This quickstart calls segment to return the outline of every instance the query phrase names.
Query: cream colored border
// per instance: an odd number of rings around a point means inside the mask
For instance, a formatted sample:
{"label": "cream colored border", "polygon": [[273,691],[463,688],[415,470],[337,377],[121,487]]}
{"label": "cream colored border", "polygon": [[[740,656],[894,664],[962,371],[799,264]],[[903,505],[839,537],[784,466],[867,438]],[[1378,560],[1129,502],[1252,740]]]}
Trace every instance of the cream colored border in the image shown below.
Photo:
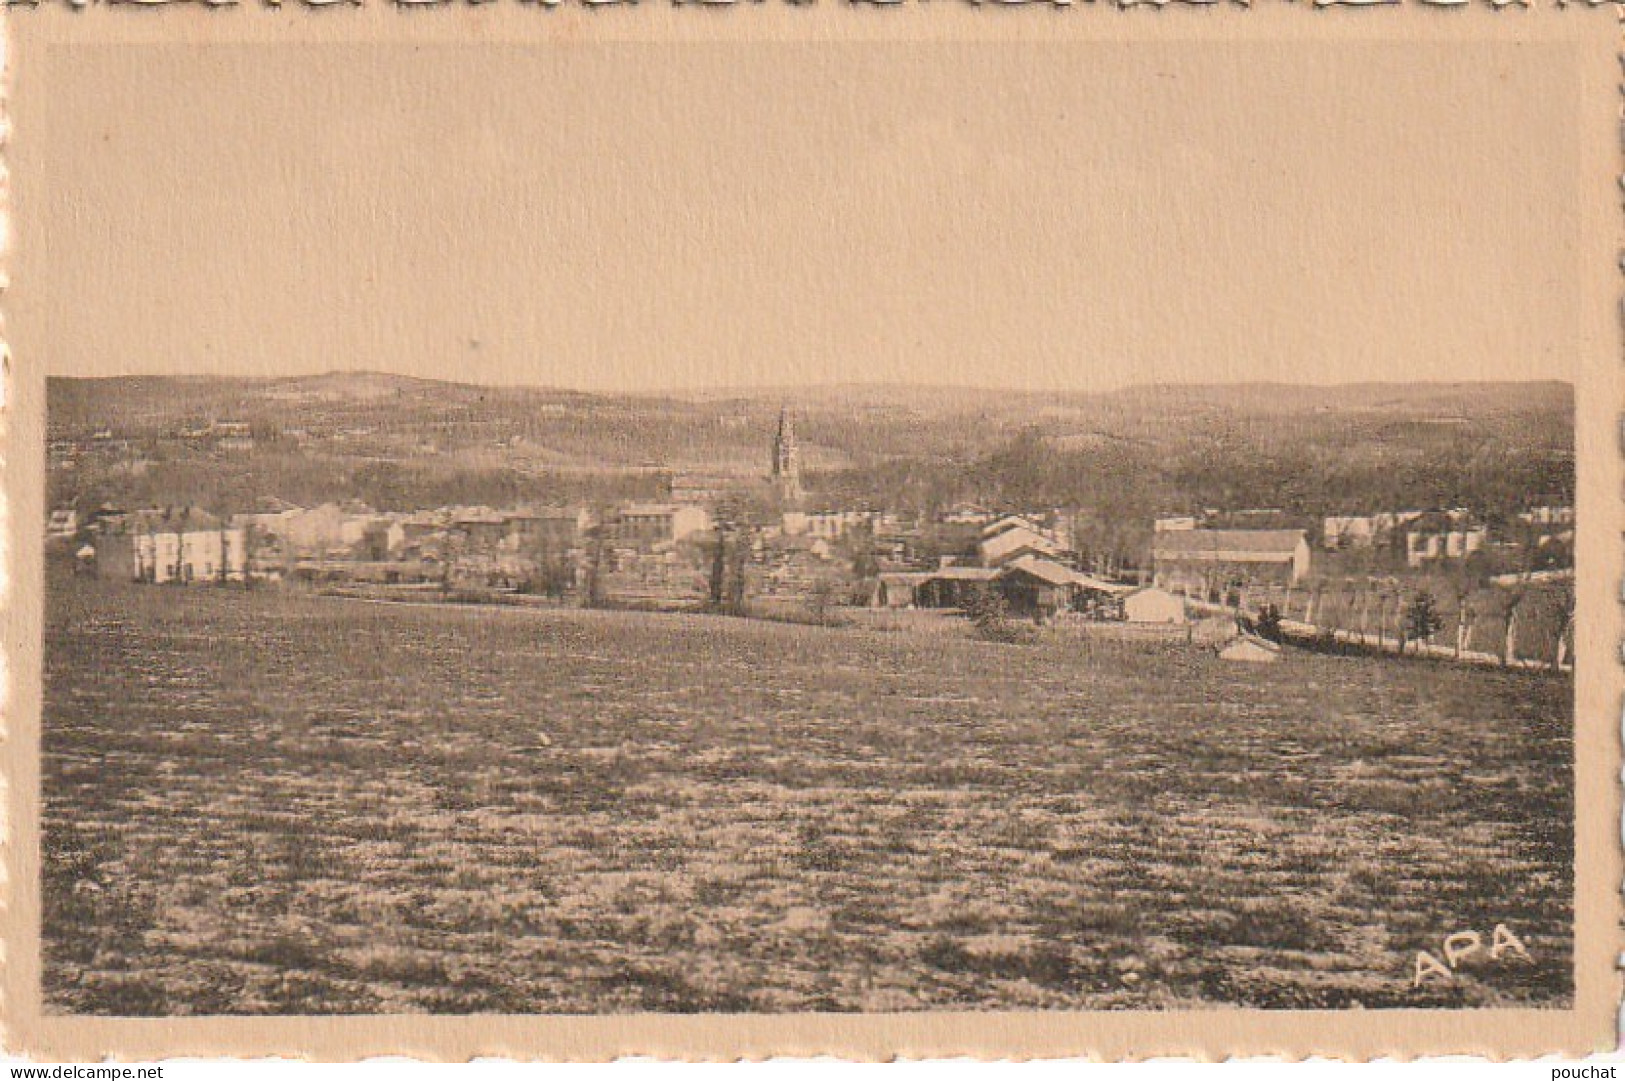
{"label": "cream colored border", "polygon": [[[1021,1058],[1072,1055],[1121,1060],[1150,1056],[1321,1055],[1356,1058],[1469,1052],[1500,1058],[1614,1048],[1620,945],[1620,584],[1622,580],[1621,327],[1616,261],[1621,247],[1618,29],[1612,9],[1385,7],[1379,10],[1315,9],[1308,4],[1153,11],[1090,7],[975,8],[944,2],[885,8],[825,1],[803,9],[769,3],[724,9],[664,6],[532,9],[504,0],[483,6],[401,11],[374,0],[359,7],[155,11],[134,6],[73,12],[56,5],[11,11],[12,139],[8,147],[20,195],[13,208],[20,223],[29,220],[28,186],[51,176],[49,162],[30,158],[35,111],[50,85],[50,50],[106,41],[276,41],[529,42],[567,39],[636,40],[1143,40],[1175,36],[1212,44],[1255,37],[1349,41],[1396,38],[1446,42],[1469,36],[1567,46],[1581,94],[1585,242],[1568,285],[1586,301],[1577,392],[1580,504],[1577,730],[1576,997],[1569,1010],[1286,1012],[1235,1010],[1158,1013],[931,1013],[902,1015],[294,1018],[119,1020],[42,1016],[38,988],[37,811],[41,612],[36,584],[42,575],[43,395],[49,340],[15,308],[5,472],[11,584],[4,627],[9,678],[4,755],[7,809],[4,1011],[6,1047],[43,1059],[279,1054],[342,1061],[388,1052],[449,1061],[475,1056],[600,1060],[631,1054],[699,1060],[831,1053],[858,1059],[960,1055]],[[11,280],[23,283],[49,252],[27,246],[26,230],[12,257]]]}

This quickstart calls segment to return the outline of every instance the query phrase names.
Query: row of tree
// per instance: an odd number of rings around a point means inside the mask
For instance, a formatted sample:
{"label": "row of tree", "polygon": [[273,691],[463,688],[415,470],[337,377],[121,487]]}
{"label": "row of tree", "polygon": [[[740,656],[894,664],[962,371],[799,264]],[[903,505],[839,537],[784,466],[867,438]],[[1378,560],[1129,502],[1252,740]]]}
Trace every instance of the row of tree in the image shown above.
{"label": "row of tree", "polygon": [[1427,585],[1346,582],[1317,584],[1291,590],[1262,590],[1244,598],[1243,607],[1255,613],[1258,633],[1279,638],[1286,620],[1310,625],[1322,634],[1399,652],[1442,651],[1458,659],[1470,654],[1495,657],[1504,665],[1533,662],[1559,669],[1570,664],[1575,626],[1575,593],[1570,583],[1522,583],[1487,589],[1458,580],[1451,592],[1442,596]]}

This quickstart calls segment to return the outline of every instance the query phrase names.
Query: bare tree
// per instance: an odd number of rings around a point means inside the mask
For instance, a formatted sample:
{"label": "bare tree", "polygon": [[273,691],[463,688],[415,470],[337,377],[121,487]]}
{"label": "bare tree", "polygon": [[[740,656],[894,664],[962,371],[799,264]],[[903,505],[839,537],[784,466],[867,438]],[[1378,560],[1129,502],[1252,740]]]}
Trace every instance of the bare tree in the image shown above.
{"label": "bare tree", "polygon": [[582,606],[589,608],[599,608],[604,606],[606,599],[604,584],[608,554],[608,541],[606,521],[607,508],[596,508],[590,525],[585,532],[582,598]]}
{"label": "bare tree", "polygon": [[747,583],[746,578],[751,549],[751,535],[748,527],[741,526],[734,531],[733,541],[728,550],[724,603],[725,611],[742,616],[746,610]]}
{"label": "bare tree", "polygon": [[745,611],[746,576],[753,533],[749,526],[750,513],[742,501],[731,499],[722,503],[717,509],[714,521],[715,538],[713,542],[708,581],[708,601],[710,609],[731,614],[741,614]]}
{"label": "bare tree", "polygon": [[1572,650],[1572,639],[1575,632],[1576,608],[1576,591],[1571,588],[1562,591],[1559,597],[1558,612],[1560,617],[1559,630],[1554,652],[1553,669],[1558,670],[1564,666]]}
{"label": "bare tree", "polygon": [[833,621],[831,611],[836,602],[836,584],[827,576],[821,575],[812,582],[808,592],[807,603],[808,610],[815,622],[820,625],[828,625]]}
{"label": "bare tree", "polygon": [[710,544],[711,559],[708,580],[708,606],[714,610],[722,610],[726,593],[728,532],[725,524],[719,521],[714,531],[714,537]]}
{"label": "bare tree", "polygon": [[1476,583],[1465,574],[1456,574],[1450,580],[1450,588],[1456,614],[1456,622],[1453,652],[1454,658],[1461,659],[1471,635],[1472,617],[1471,599],[1476,589]]}
{"label": "bare tree", "polygon": [[1501,646],[1501,665],[1507,666],[1517,662],[1517,637],[1520,610],[1529,594],[1523,585],[1508,588],[1503,612],[1504,628]]}
{"label": "bare tree", "polygon": [[523,584],[524,591],[557,599],[565,596],[571,581],[572,573],[567,554],[559,550],[545,531],[538,531],[527,554],[530,566]]}

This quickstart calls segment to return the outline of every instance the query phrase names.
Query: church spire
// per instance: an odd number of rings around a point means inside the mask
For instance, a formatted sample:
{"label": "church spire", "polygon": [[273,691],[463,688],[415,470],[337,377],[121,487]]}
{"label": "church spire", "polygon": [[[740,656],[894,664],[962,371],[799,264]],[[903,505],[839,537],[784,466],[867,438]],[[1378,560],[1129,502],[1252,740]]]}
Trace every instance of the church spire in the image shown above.
{"label": "church spire", "polygon": [[787,405],[780,410],[777,430],[774,438],[771,477],[776,492],[783,501],[791,503],[798,502],[802,495],[799,449],[795,433],[793,417]]}

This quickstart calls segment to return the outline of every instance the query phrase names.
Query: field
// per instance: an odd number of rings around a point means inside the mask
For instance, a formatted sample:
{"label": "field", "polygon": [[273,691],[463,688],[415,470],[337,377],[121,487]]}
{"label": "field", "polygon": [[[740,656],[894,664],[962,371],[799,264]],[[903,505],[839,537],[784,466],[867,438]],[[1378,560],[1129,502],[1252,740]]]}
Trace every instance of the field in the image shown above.
{"label": "field", "polygon": [[[96,1014],[713,1011],[1565,1005],[1571,990],[1571,682],[1567,676],[1294,652],[1275,667],[1234,666],[1181,644],[1059,641],[1017,647],[870,627],[818,628],[700,616],[408,606],[224,589],[137,587],[62,578],[49,587],[44,730],[45,997],[52,1011]],[[1500,925],[1516,933],[1531,959],[1471,957],[1453,977],[1412,988],[1413,958],[1454,931]]]}

